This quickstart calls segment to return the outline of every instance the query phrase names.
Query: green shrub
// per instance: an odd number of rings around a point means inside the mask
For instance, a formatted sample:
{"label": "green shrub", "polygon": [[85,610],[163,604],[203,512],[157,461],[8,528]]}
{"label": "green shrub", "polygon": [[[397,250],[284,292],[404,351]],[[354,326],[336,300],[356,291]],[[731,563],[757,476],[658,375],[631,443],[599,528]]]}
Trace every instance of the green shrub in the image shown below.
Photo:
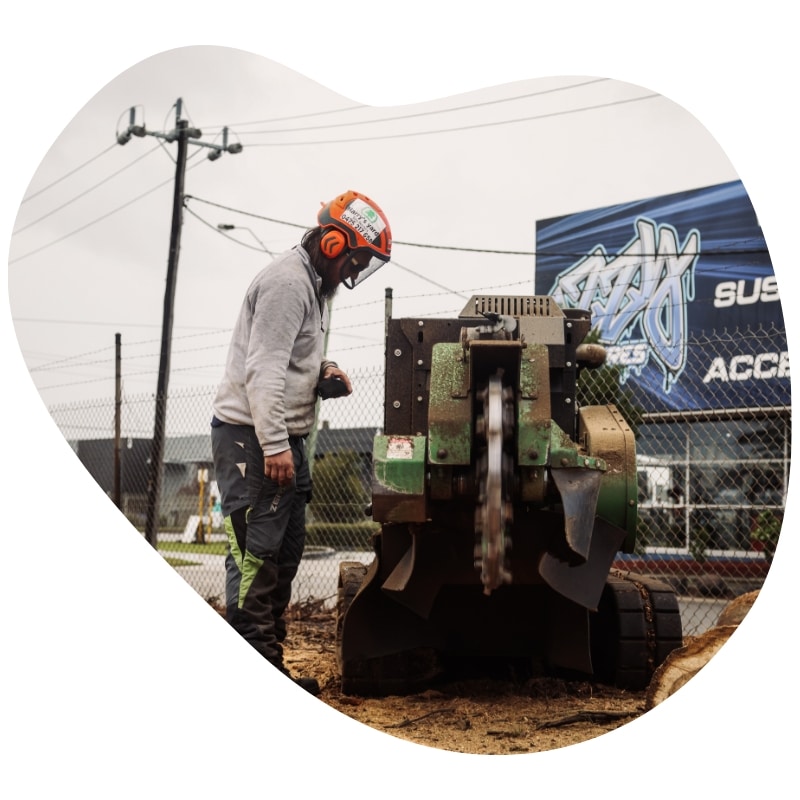
{"label": "green shrub", "polygon": [[314,521],[335,523],[344,522],[362,522],[365,518],[365,509],[371,499],[363,477],[364,470],[362,457],[353,451],[329,454],[315,462],[313,472],[313,500],[309,507]]}
{"label": "green shrub", "polygon": [[772,560],[780,533],[782,525],[782,521],[778,515],[771,509],[767,509],[759,514],[754,528],[751,534],[751,539],[755,542],[759,542],[768,561]]}
{"label": "green shrub", "polygon": [[371,535],[379,529],[379,524],[371,521],[355,522],[346,523],[316,522],[307,525],[306,534],[306,546],[328,547],[338,550],[351,550],[372,551]]}

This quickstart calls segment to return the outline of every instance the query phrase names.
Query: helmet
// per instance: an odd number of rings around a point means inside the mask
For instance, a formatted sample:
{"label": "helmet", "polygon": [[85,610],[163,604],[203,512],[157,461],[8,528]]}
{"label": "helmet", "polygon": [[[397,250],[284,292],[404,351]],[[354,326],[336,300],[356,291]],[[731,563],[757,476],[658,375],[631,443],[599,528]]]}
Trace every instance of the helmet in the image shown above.
{"label": "helmet", "polygon": [[320,241],[321,252],[328,258],[335,258],[347,251],[357,251],[367,259],[360,259],[365,265],[350,284],[345,284],[349,289],[360,283],[384,264],[390,260],[392,241],[389,223],[385,215],[377,204],[364,195],[354,191],[347,191],[323,206],[318,213],[318,222],[323,231]]}

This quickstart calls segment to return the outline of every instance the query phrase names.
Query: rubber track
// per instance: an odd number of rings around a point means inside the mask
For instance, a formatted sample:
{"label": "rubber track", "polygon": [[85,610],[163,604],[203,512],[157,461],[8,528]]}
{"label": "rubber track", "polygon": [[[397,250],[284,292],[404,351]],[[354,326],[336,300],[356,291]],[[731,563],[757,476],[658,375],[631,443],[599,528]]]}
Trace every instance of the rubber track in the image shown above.
{"label": "rubber track", "polygon": [[682,626],[676,593],[669,585],[646,576],[612,570],[607,580],[597,615],[591,622],[592,656],[597,679],[623,688],[639,690],[647,687],[656,669],[666,658],[672,650],[682,645]]}
{"label": "rubber track", "polygon": [[339,578],[337,592],[336,615],[336,625],[335,630],[337,653],[341,645],[342,630],[344,617],[361,585],[367,572],[367,567],[363,563],[352,561],[344,561],[339,564]]}

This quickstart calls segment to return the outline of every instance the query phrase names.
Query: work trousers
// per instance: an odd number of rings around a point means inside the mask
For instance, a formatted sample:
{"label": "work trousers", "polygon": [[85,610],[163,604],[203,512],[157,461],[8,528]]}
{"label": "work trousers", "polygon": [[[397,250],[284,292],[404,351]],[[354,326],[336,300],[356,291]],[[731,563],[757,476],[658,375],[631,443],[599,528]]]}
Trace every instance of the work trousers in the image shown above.
{"label": "work trousers", "polygon": [[253,647],[278,668],[283,670],[283,642],[286,635],[285,611],[290,601],[292,584],[302,556],[305,540],[305,507],[311,496],[311,481],[303,437],[290,437],[295,476],[291,484],[282,487],[264,475],[264,456],[253,427],[221,423],[216,418],[212,424],[212,452],[229,547],[226,559],[226,619]]}

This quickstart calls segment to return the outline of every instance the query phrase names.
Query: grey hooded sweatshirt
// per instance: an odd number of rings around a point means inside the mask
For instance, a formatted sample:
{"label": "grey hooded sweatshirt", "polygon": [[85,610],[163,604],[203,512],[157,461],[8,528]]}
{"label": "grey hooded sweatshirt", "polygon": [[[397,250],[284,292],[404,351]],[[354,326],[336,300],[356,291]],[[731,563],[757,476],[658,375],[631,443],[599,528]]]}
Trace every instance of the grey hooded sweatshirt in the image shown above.
{"label": "grey hooded sweatshirt", "polygon": [[323,359],[325,329],[328,323],[327,307],[320,295],[321,278],[315,272],[306,251],[299,245],[279,256],[255,277],[248,289],[233,331],[224,376],[213,404],[214,414],[221,422],[253,426],[265,455],[273,455],[289,448],[288,436],[306,436],[313,427],[316,410],[316,387],[325,369],[336,364]]}

